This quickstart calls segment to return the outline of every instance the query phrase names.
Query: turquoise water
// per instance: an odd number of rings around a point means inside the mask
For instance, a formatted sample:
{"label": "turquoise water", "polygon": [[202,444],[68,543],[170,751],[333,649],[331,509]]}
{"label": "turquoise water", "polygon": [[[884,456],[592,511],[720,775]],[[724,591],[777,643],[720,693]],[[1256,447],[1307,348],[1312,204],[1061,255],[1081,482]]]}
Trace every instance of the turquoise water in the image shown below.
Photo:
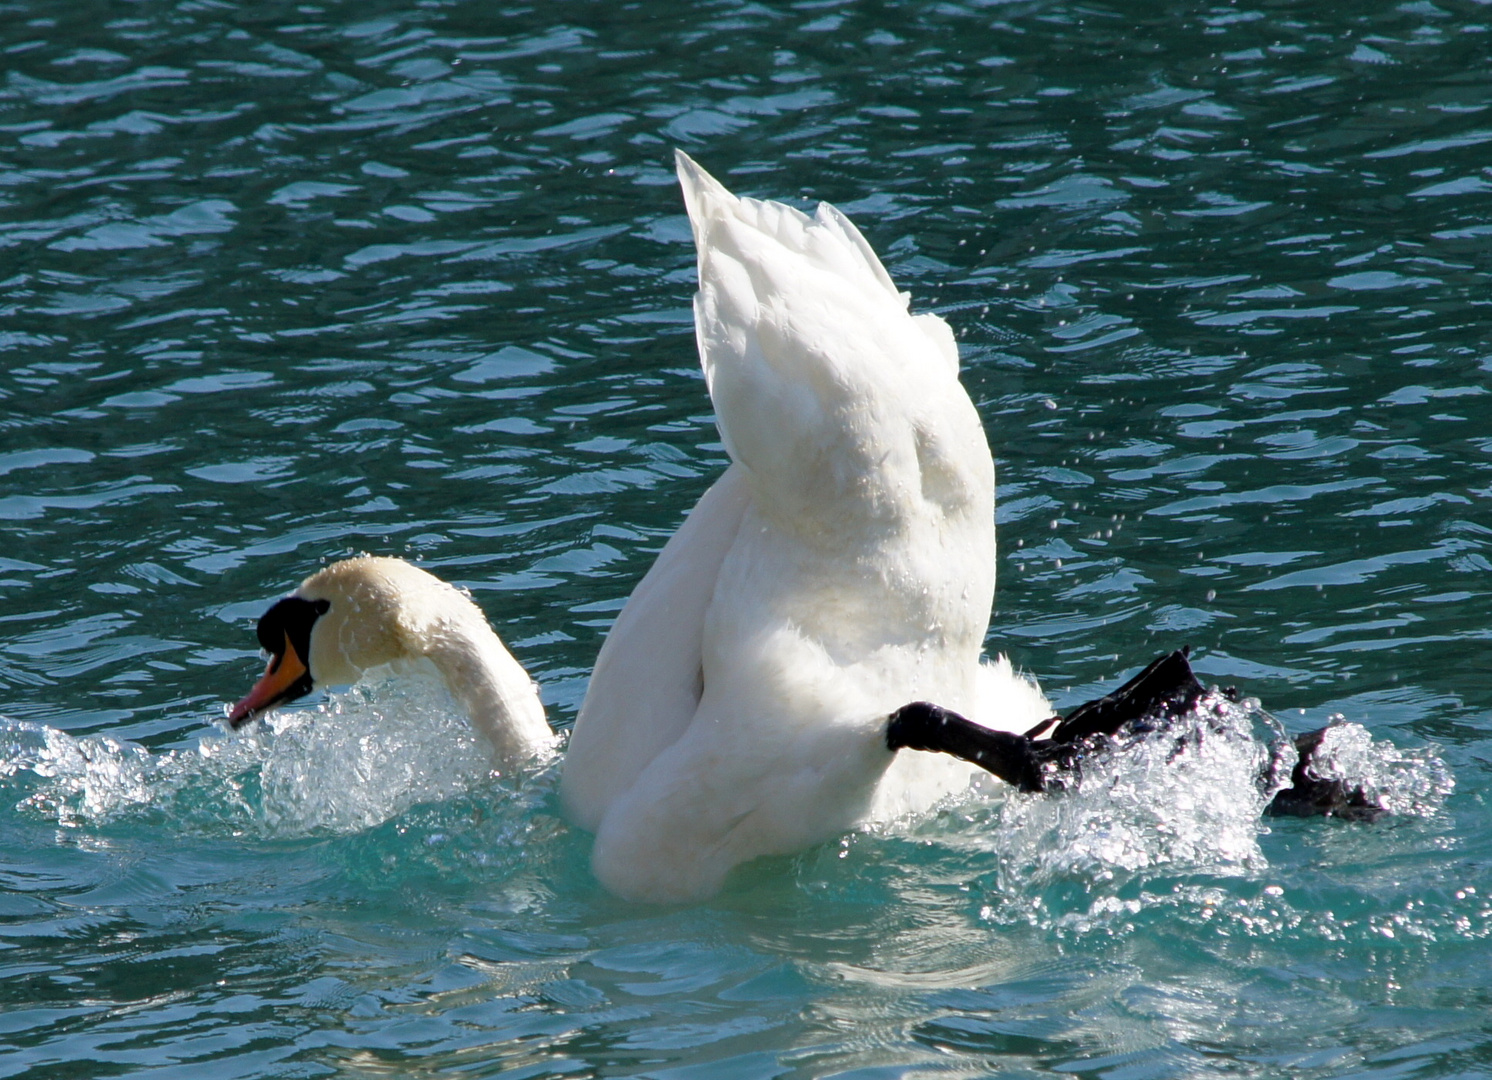
{"label": "turquoise water", "polygon": [[[1492,754],[1492,167],[1492,7],[1474,2],[1115,5],[1111,3],[481,4],[13,4],[0,8],[0,519],[0,715],[0,1075],[29,1077],[778,1076],[1485,1076],[1492,1072],[1492,818],[1483,791]],[[836,203],[859,224],[900,285],[953,324],[999,467],[1000,578],[989,644],[1036,674],[1061,708],[1099,693],[1160,651],[1191,643],[1202,677],[1258,696],[1291,731],[1343,714],[1397,760],[1412,811],[1383,826],[1259,821],[1230,804],[1229,766],[1046,802],[978,803],[743,870],[713,903],[659,910],[612,900],[588,876],[588,839],[559,818],[552,767],[496,779],[441,696],[418,686],[317,699],[242,739],[213,726],[258,673],[253,618],[323,561],[362,550],[407,556],[470,589],[541,684],[553,723],[568,728],[608,623],[669,533],[724,464],[692,342],[693,253],[669,161],[678,145],[744,195]]]}

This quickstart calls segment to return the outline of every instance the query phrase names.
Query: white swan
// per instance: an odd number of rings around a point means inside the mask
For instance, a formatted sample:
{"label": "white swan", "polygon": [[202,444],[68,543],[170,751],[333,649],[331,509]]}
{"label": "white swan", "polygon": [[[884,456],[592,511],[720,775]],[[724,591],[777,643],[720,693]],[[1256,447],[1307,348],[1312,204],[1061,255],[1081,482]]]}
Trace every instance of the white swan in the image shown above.
{"label": "white swan", "polygon": [[979,418],[957,376],[958,354],[950,328],[934,313],[915,315],[853,223],[825,203],[812,219],[782,204],[737,198],[680,152],[678,170],[698,252],[697,343],[720,432],[733,462],[691,513],[627,602],[600,652],[563,764],[561,795],[574,822],[596,833],[592,867],[604,886],[625,897],[653,901],[689,901],[715,893],[733,867],[758,855],[794,852],[863,824],[922,808],[969,783],[973,766],[939,754],[893,754],[886,747],[887,715],[914,699],[931,700],[1004,730],[1021,731],[1052,713],[1039,691],[1001,663],[981,667],[979,657],[994,595],[994,468]]}
{"label": "white swan", "polygon": [[[1159,658],[1119,689],[1058,719],[1034,683],[1015,675],[1006,659],[978,660],[994,590],[993,464],[976,412],[957,378],[957,350],[948,326],[934,314],[914,315],[859,232],[834,208],[822,203],[813,219],[781,204],[737,198],[680,152],[678,170],[698,252],[697,342],[720,431],[733,463],[698,503],[624,606],[602,648],[563,763],[561,795],[574,822],[597,833],[591,865],[601,882],[624,898],[682,902],[712,895],[734,866],[760,855],[794,852],[860,825],[915,811],[967,785],[982,767],[1027,792],[1064,787],[1103,744],[1089,741],[1140,719],[1152,733],[1188,712],[1202,693],[1182,650]],[[321,683],[351,683],[373,668],[432,664],[504,764],[515,764],[554,745],[534,684],[464,593],[401,560],[360,556],[314,574],[260,618],[257,635],[271,658],[264,676],[230,714],[235,727]],[[1374,820],[1389,810],[1367,782],[1311,772],[1331,727],[1296,737],[1299,763],[1267,812]],[[891,747],[937,752],[897,755]]]}
{"label": "white swan", "polygon": [[[864,824],[920,809],[968,784],[978,762],[1024,790],[1041,790],[1081,764],[1088,734],[1113,733],[1130,717],[1180,714],[1201,692],[1181,651],[1157,660],[1122,688],[1056,722],[1036,685],[1015,675],[1006,660],[978,661],[994,588],[993,464],[976,413],[957,379],[957,353],[949,328],[934,314],[913,315],[855,226],[827,204],[811,219],[781,204],[736,198],[681,153],[679,173],[700,256],[696,322],[700,354],[731,465],[690,514],[626,603],[600,653],[564,762],[561,795],[575,823],[596,832],[592,866],[602,883],[625,898],[688,901],[716,892],[733,866],[760,855],[796,851]],[[533,684],[465,594],[402,560],[360,556],[317,572],[262,617],[257,634],[271,657],[266,674],[229,716],[234,727],[311,689],[312,682],[351,683],[375,667],[431,663],[504,763],[516,764],[554,744]],[[1383,811],[1350,783],[1315,779],[1301,770],[1326,735],[1325,729],[1298,738],[1302,764],[1276,813],[1371,817]],[[887,745],[944,752],[894,755]]]}
{"label": "white swan", "polygon": [[275,706],[310,692],[314,683],[333,685],[355,683],[371,670],[387,665],[394,671],[424,663],[432,665],[475,726],[491,743],[499,767],[514,766],[555,745],[555,737],[547,724],[535,684],[502,643],[477,605],[459,589],[400,559],[364,556],[340,561],[308,577],[292,594],[273,605],[258,622],[257,637],[270,658],[265,674],[230,713],[229,722],[235,729]]}

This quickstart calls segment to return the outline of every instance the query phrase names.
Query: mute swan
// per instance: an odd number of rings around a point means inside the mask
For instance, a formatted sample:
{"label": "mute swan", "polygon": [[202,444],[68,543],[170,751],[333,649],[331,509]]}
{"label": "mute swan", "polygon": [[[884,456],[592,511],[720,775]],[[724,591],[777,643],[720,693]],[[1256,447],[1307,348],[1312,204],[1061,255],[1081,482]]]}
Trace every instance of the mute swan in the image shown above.
{"label": "mute swan", "polygon": [[476,727],[491,743],[499,764],[514,765],[554,744],[534,682],[503,645],[478,606],[457,588],[400,559],[364,556],[339,561],[308,577],[292,594],[275,603],[258,621],[257,636],[270,657],[265,674],[229,714],[230,726],[239,727],[277,705],[310,693],[314,683],[354,684],[370,669],[429,661]]}
{"label": "mute swan", "polygon": [[714,894],[733,867],[756,856],[797,851],[856,826],[920,809],[970,783],[974,769],[950,756],[892,755],[884,738],[890,712],[922,697],[1018,732],[1052,713],[1036,687],[1013,674],[1008,663],[979,664],[995,581],[994,468],[980,420],[958,377],[958,352],[949,326],[934,313],[915,315],[853,223],[826,203],[811,218],[782,204],[736,197],[681,152],[676,165],[697,248],[699,287],[694,303],[698,350],[731,466],[704,495],[628,600],[602,647],[562,765],[561,796],[573,821],[597,834],[591,864],[602,884],[623,897],[655,901],[688,901]]}
{"label": "mute swan", "polygon": [[[759,855],[795,852],[859,826],[918,810],[969,785],[982,768],[1029,792],[1061,785],[1094,747],[1088,738],[1185,710],[1201,692],[1181,652],[1160,659],[1115,693],[1057,719],[1036,684],[1015,674],[1007,660],[979,661],[995,586],[994,467],[978,416],[957,378],[958,353],[949,327],[935,314],[913,314],[858,230],[832,206],[821,204],[813,218],[780,204],[736,197],[680,152],[676,163],[698,250],[697,344],[730,465],[692,510],[628,600],[603,644],[562,765],[561,796],[572,821],[596,834],[591,866],[603,885],[625,898],[670,902],[700,899],[717,892],[732,868]],[[260,618],[257,636],[271,656],[265,675],[229,715],[234,728],[321,682],[354,682],[369,668],[428,658],[505,762],[554,745],[534,687],[471,601],[456,589],[401,560],[361,556],[314,574]],[[1353,789],[1305,790],[1275,812],[1352,814]]]}
{"label": "mute swan", "polygon": [[[230,713],[235,730],[277,705],[310,692],[315,678],[330,683],[355,683],[365,672],[381,667],[395,673],[428,660],[495,749],[500,765],[519,765],[554,743],[532,682],[494,634],[480,611],[464,593],[400,559],[365,556],[340,562],[308,578],[295,593],[275,603],[258,622],[258,638],[272,657],[264,677]],[[1166,729],[1186,715],[1204,691],[1192,675],[1184,650],[1160,658],[1117,690],[1062,717],[1049,717],[1021,735],[988,729],[933,703],[915,702],[896,710],[882,729],[886,748],[937,751],[981,767],[1026,793],[1059,790],[1073,783],[1093,755],[1117,745],[1093,736],[1133,735]],[[1297,761],[1290,786],[1277,794],[1265,812],[1277,816],[1326,815],[1373,822],[1388,811],[1362,781],[1318,776],[1313,770],[1316,754],[1331,731],[1331,726],[1296,736]],[[996,668],[984,670],[985,677],[1010,678]]]}

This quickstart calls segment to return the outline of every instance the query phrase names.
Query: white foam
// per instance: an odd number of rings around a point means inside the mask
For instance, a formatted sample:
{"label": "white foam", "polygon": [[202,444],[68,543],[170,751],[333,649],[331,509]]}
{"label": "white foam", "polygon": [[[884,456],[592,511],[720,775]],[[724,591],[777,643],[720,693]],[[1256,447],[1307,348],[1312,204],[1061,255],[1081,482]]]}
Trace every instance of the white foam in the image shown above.
{"label": "white foam", "polygon": [[1262,811],[1293,763],[1293,751],[1273,748],[1284,741],[1276,736],[1269,719],[1253,702],[1236,703],[1214,690],[1202,697],[1193,712],[1164,731],[1128,737],[1085,760],[1079,779],[1066,790],[1040,797],[1012,796],[1005,801],[997,826],[1002,839],[1002,887],[1023,891],[1065,877],[1106,879],[1117,870],[1134,871],[1158,868],[1228,874],[1247,872],[1265,864],[1258,840]]}
{"label": "white foam", "polygon": [[489,781],[515,782],[523,777],[500,777],[493,771],[489,748],[450,699],[444,687],[430,680],[408,677],[331,694],[318,707],[283,711],[239,733],[204,735],[191,747],[154,753],[137,744],[107,736],[75,737],[44,725],[0,720],[0,778],[33,773],[41,782],[20,801],[20,809],[54,818],[65,826],[97,823],[135,815],[162,814],[183,825],[273,836],[352,832],[372,827],[420,803],[448,800]]}
{"label": "white foam", "polygon": [[[1193,875],[1258,877],[1269,868],[1260,843],[1271,819],[1261,817],[1276,791],[1288,784],[1298,757],[1278,722],[1253,700],[1234,702],[1215,689],[1202,696],[1193,712],[1161,731],[1122,737],[1084,761],[1080,773],[1065,790],[1037,796],[1008,792],[1002,801],[958,807],[969,826],[944,839],[954,847],[986,850],[997,865],[993,892],[982,912],[985,918],[1079,929],[1116,925],[1144,906],[1134,891],[1148,881]],[[1403,750],[1373,738],[1365,728],[1336,718],[1314,760],[1324,778],[1349,779],[1397,818],[1436,815],[1454,785],[1449,769],[1431,747]]]}

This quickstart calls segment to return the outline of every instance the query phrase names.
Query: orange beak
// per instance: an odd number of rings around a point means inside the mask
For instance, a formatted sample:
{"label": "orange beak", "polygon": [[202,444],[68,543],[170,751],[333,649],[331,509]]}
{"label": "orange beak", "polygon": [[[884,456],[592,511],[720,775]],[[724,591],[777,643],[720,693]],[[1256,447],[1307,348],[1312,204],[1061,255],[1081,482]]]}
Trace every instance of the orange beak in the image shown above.
{"label": "orange beak", "polygon": [[311,689],[312,680],[307,666],[297,653],[287,633],[283,653],[271,656],[265,672],[249,692],[233,709],[228,718],[230,727],[236,729],[282,702],[304,695]]}

